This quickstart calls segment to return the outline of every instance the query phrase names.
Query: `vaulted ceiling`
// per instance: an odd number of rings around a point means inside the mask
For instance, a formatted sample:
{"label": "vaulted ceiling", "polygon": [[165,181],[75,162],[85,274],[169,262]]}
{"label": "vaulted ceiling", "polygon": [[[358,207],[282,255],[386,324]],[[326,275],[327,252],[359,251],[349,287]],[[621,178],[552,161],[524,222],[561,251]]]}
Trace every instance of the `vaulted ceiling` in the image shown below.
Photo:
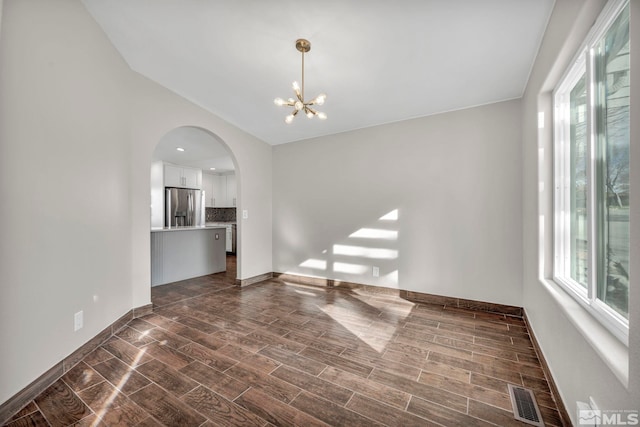
{"label": "vaulted ceiling", "polygon": [[[132,69],[199,105],[267,143],[279,144],[521,97],[554,4],[553,0],[206,0],[83,0],[84,4]],[[328,101],[320,108],[329,118],[323,121],[300,115],[289,126],[283,121],[291,109],[274,105],[273,98],[292,98],[291,82],[301,79],[301,55],[294,46],[297,38],[307,38],[311,43],[311,51],[305,55],[305,92],[308,99],[324,91]]]}

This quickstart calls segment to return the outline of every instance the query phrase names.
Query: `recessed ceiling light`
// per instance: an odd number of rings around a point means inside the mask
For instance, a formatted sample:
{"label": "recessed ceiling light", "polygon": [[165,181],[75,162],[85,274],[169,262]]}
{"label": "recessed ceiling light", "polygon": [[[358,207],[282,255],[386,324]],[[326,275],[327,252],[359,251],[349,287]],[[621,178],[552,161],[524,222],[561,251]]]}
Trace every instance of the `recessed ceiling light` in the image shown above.
{"label": "recessed ceiling light", "polygon": [[211,167],[210,170],[214,170],[217,168]]}
{"label": "recessed ceiling light", "polygon": [[177,150],[178,151],[184,152],[185,151],[184,148],[178,147]]}

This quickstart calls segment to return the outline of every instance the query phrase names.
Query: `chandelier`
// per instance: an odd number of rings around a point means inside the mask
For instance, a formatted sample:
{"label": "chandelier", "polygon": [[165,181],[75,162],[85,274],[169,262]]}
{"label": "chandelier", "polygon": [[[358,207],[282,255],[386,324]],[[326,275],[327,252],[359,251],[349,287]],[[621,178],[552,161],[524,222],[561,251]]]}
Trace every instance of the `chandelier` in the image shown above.
{"label": "chandelier", "polygon": [[326,99],[326,94],[321,94],[307,102],[304,97],[304,54],[310,51],[311,45],[309,41],[305,39],[298,39],[295,45],[297,50],[301,52],[302,56],[302,82],[301,87],[296,80],[294,81],[292,86],[297,99],[291,98],[287,100],[280,98],[275,98],[274,103],[279,106],[286,106],[293,107],[292,113],[286,116],[285,123],[290,124],[298,113],[302,112],[307,115],[308,118],[312,118],[315,116],[323,120],[327,118],[326,114],[316,110],[311,106],[319,105],[323,105]]}

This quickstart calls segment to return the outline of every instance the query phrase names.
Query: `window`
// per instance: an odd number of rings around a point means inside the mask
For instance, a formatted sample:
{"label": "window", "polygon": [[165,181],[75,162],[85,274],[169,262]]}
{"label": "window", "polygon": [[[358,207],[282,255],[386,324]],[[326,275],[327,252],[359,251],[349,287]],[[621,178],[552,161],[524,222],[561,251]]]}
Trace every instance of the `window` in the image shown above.
{"label": "window", "polygon": [[628,337],[629,255],[629,153],[630,139],[629,8],[628,1],[611,1],[603,12],[572,65],[567,71],[554,93],[554,239],[555,243],[554,264],[554,280],[575,297],[617,336],[626,342]]}

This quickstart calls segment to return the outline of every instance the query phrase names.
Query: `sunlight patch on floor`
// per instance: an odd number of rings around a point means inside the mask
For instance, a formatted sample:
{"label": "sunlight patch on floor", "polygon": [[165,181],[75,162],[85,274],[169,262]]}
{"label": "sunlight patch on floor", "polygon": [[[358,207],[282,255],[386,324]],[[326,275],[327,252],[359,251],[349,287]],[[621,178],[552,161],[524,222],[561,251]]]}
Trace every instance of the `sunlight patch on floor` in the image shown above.
{"label": "sunlight patch on floor", "polygon": [[295,292],[302,295],[314,297],[316,297],[318,296],[314,293],[307,291],[296,289],[294,289],[294,293]]}
{"label": "sunlight patch on floor", "polygon": [[[374,350],[381,354],[385,351],[386,347],[392,340],[394,336],[394,332],[386,333],[376,328],[375,334],[368,331],[374,324],[366,317],[354,316],[352,311],[343,307],[328,304],[324,306],[318,306],[318,308],[342,327],[354,335],[354,337],[361,341]],[[367,305],[372,305],[368,302],[365,302],[358,298],[357,299]],[[362,324],[357,324],[360,319]],[[352,318],[350,322],[349,317]]]}
{"label": "sunlight patch on floor", "polygon": [[[94,427],[102,424],[102,418],[103,418],[118,395],[120,394],[123,387],[129,379],[135,368],[129,368],[126,374],[121,378],[116,387],[109,397],[105,401],[100,411],[96,413],[96,418],[90,427]],[[146,348],[141,348],[130,366],[136,366],[146,352]]]}

